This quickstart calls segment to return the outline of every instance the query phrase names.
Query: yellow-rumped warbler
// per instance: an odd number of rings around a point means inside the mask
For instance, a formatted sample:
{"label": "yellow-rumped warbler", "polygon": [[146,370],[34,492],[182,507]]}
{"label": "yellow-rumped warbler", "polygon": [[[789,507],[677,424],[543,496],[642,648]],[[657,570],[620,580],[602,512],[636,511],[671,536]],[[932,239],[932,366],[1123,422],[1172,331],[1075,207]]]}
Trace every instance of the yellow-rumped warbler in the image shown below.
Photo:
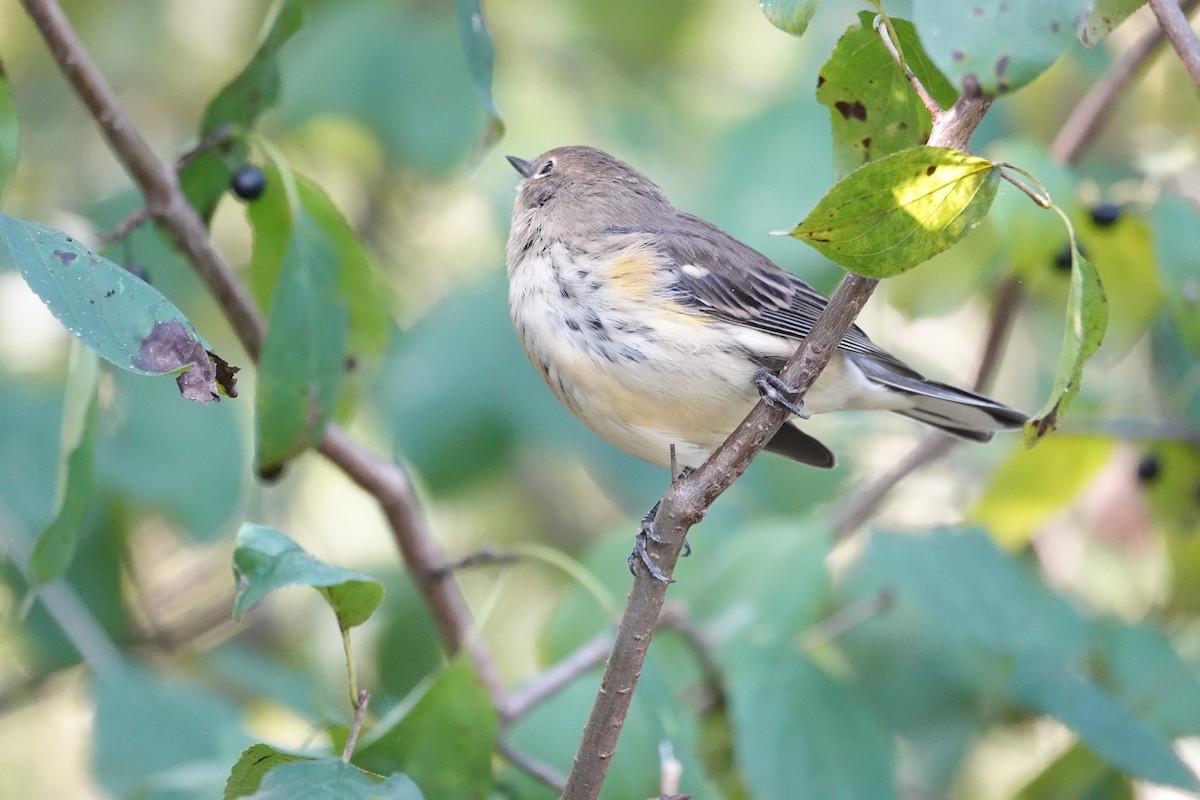
{"label": "yellow-rumped warbler", "polygon": [[[675,209],[659,187],[624,162],[593,147],[574,146],[552,149],[532,161],[507,157],[521,176],[507,248],[510,314],[524,349],[553,392],[590,429],[617,447],[658,465],[670,466],[672,444],[680,467],[697,467],[737,426],[760,397],[801,412],[785,399],[777,374],[827,304],[827,299],[761,254],[704,220]],[[981,395],[927,379],[877,346],[855,325],[843,340],[836,355],[801,401],[805,413],[856,409],[893,411],[965,439],[987,442],[995,431],[1020,427],[1025,415]],[[792,422],[781,429],[766,448],[816,468],[834,467],[834,453]]]}

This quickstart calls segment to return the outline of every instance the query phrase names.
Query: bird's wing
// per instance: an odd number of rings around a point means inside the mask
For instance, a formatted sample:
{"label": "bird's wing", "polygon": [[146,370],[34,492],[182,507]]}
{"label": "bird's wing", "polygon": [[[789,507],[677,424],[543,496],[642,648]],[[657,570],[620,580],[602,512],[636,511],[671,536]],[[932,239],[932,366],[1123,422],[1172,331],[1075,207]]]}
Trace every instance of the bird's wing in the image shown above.
{"label": "bird's wing", "polygon": [[[660,266],[670,273],[665,288],[675,299],[696,311],[724,321],[793,339],[806,337],[828,300],[803,280],[780,268],[763,255],[712,225],[690,215],[679,214],[668,229],[624,228],[612,231],[635,237],[656,249],[661,257]],[[846,351],[861,354],[915,376],[911,368],[873,343],[858,326],[852,326],[839,346]]]}

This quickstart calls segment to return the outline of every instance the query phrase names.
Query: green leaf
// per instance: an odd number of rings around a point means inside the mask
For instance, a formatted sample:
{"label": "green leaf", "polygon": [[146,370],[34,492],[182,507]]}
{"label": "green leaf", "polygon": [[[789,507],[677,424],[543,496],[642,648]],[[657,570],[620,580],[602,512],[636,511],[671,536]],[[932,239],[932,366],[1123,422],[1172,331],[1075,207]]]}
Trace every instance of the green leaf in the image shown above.
{"label": "green leaf", "polygon": [[801,36],[805,31],[818,6],[819,0],[760,0],[760,6],[767,19],[776,27],[795,36]]}
{"label": "green leaf", "polygon": [[1155,629],[1148,623],[1130,624],[1115,618],[1100,620],[1100,637],[1089,660],[1089,666],[1127,709],[1135,713],[1162,736],[1171,739],[1200,734],[1200,684],[1193,664],[1183,658],[1163,632]]}
{"label": "green leaf", "polygon": [[231,769],[226,784],[223,796],[224,800],[232,800],[254,794],[259,788],[264,777],[270,770],[280,766],[298,761],[310,761],[315,759],[311,757],[284,752],[262,743],[257,743],[246,749]]}
{"label": "green leaf", "polygon": [[761,653],[727,674],[738,764],[753,797],[821,798],[825,800],[868,798],[884,799],[897,797],[893,777],[893,756],[890,736],[858,694],[793,650],[783,649]]}
{"label": "green leaf", "polygon": [[337,251],[308,213],[298,209],[270,308],[268,331],[261,355],[255,409],[258,472],[265,475],[277,472],[287,461],[319,440],[335,409],[346,368],[348,317],[337,298],[338,264]]}
{"label": "green leaf", "polygon": [[44,584],[62,575],[68,568],[75,554],[79,533],[89,506],[94,484],[94,450],[98,414],[97,405],[99,367],[97,355],[76,340],[70,349],[61,434],[59,478],[55,517],[51,523],[39,536],[30,557],[30,569],[34,582]]}
{"label": "green leaf", "polygon": [[997,542],[1006,548],[1015,549],[1026,545],[1032,536],[1050,517],[1064,509],[1111,458],[1117,444],[1111,437],[1059,435],[1049,439],[1036,449],[1020,448],[997,469],[983,494],[969,515],[970,519],[986,527]]}
{"label": "green leaf", "polygon": [[1056,427],[1061,417],[1078,393],[1084,364],[1095,352],[1103,339],[1108,317],[1108,306],[1103,287],[1095,268],[1079,253],[1077,248],[1072,247],[1072,273],[1066,313],[1066,328],[1053,388],[1045,405],[1025,425],[1025,442],[1030,447]]}
{"label": "green leaf", "polygon": [[977,88],[987,95],[993,96],[1016,90],[1032,81],[1062,55],[1074,40],[1076,22],[1088,7],[1088,0],[974,0],[968,3],[947,3],[940,0],[914,0],[913,21],[929,54],[937,65],[964,91]]}
{"label": "green leaf", "polygon": [[400,770],[411,776],[430,796],[443,800],[470,800],[487,796],[492,786],[492,755],[496,742],[498,719],[486,689],[478,679],[469,660],[460,656],[450,663],[407,715],[394,726],[380,735],[370,731],[354,755],[353,762],[375,772],[388,773]]}
{"label": "green leaf", "polygon": [[385,780],[382,776],[369,774],[339,759],[328,759],[297,761],[277,766],[263,777],[260,788],[251,796],[251,800],[364,800],[423,800],[423,796],[415,784],[404,775],[394,775]]}
{"label": "green leaf", "polygon": [[1086,17],[1078,24],[1077,35],[1081,42],[1088,48],[1092,48],[1135,11],[1145,4],[1146,0],[1094,0]]}
{"label": "green leaf", "polygon": [[346,345],[348,354],[357,359],[373,359],[381,355],[388,341],[391,319],[387,297],[374,261],[337,207],[321,188],[301,176],[295,176],[301,207],[333,246],[338,260],[338,298],[346,307],[349,327]]}
{"label": "green leaf", "polygon": [[1103,285],[1108,304],[1108,321],[1104,342],[1104,358],[1115,360],[1142,340],[1150,325],[1164,305],[1164,293],[1154,255],[1153,235],[1147,220],[1135,209],[1126,209],[1114,223],[1099,226],[1093,222],[1090,211],[1082,208],[1071,216],[1081,250],[1087,254]]}
{"label": "green leaf", "polygon": [[1014,697],[1024,705],[1051,715],[1076,732],[1089,747],[1112,764],[1134,776],[1153,782],[1190,790],[1200,789],[1200,783],[1173,751],[1170,742],[1124,708],[1110,695],[1098,686],[1044,653],[1028,653],[1018,656],[1012,689]]}
{"label": "green leaf", "polygon": [[474,160],[478,161],[504,134],[505,127],[495,106],[492,89],[494,61],[494,47],[491,35],[481,9],[479,0],[456,0],[455,5],[460,41],[466,60],[471,83],[488,115],[485,129],[476,145]]}
{"label": "green leaf", "polygon": [[1168,197],[1159,200],[1150,215],[1159,276],[1165,290],[1166,304],[1180,338],[1192,352],[1200,354],[1200,277],[1196,269],[1194,244],[1191,240],[1197,225],[1196,211],[1189,202],[1179,198]]}
{"label": "green leaf", "polygon": [[364,573],[327,564],[313,557],[283,533],[266,526],[246,522],[239,531],[233,556],[234,572],[237,590],[233,606],[233,618],[237,621],[252,607],[272,591],[292,585],[305,585],[317,588],[333,609],[340,627],[344,630],[360,625],[368,619],[381,602],[383,594],[382,585]]}
{"label": "green leaf", "polygon": [[202,784],[193,788],[192,797],[219,797],[227,763],[231,763],[246,745],[239,710],[225,698],[215,692],[175,679],[165,679],[138,664],[125,662],[96,676],[92,685],[96,707],[93,725],[94,769],[97,779],[110,796],[124,798],[165,796],[154,791],[182,773],[188,774],[187,780]]}
{"label": "green leaf", "polygon": [[56,229],[0,213],[0,266],[9,263],[19,267],[25,280],[69,331],[104,358],[121,368],[146,375],[180,373],[176,380],[185,398],[205,403],[220,400],[219,381],[228,393],[235,395],[230,374],[222,375],[220,369],[229,367],[207,347],[183,313],[155,289],[116,264],[87,250],[77,241]]}
{"label": "green leaf", "polygon": [[16,108],[12,100],[10,83],[2,62],[0,62],[0,196],[16,167],[19,151],[19,127]]}
{"label": "green leaf", "polygon": [[868,163],[841,179],[789,235],[804,241],[845,268],[869,277],[882,278],[905,272],[953,245],[969,232],[986,213],[996,192],[1000,173],[993,162],[955,150],[935,147],[914,147]]}
{"label": "green leaf", "polygon": [[1083,798],[1087,800],[1135,800],[1130,780],[1082,744],[1077,744],[1055,760],[1015,795],[1013,800],[1057,800],[1061,798]]}
{"label": "green leaf", "polygon": [[259,48],[241,72],[209,104],[202,119],[199,134],[202,139],[224,124],[230,125],[235,138],[219,152],[209,151],[201,154],[181,171],[180,180],[186,196],[203,218],[209,219],[228,187],[233,171],[244,163],[248,150],[241,137],[253,127],[260,115],[275,104],[279,97],[281,82],[277,57],[282,47],[304,24],[305,0],[284,0]]}
{"label": "green leaf", "polygon": [[[864,11],[859,14],[860,23],[847,30],[820,71],[816,96],[818,101],[829,108],[834,141],[835,175],[840,177],[865,163],[886,155],[923,144],[931,133],[932,119],[873,26],[874,13]],[[957,97],[954,89],[928,58],[910,21],[892,18],[901,50],[909,66],[942,107],[949,107]]]}

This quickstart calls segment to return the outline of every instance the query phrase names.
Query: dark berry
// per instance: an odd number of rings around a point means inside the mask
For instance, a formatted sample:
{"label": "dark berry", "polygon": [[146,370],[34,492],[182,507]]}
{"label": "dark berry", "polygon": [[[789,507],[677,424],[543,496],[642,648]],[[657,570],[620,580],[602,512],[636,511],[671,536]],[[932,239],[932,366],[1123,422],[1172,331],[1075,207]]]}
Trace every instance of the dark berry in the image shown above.
{"label": "dark berry", "polygon": [[1115,204],[1106,202],[1097,204],[1090,209],[1090,215],[1094,224],[1100,227],[1107,227],[1112,225],[1117,222],[1122,213],[1122,209]]}
{"label": "dark berry", "polygon": [[231,189],[236,196],[247,201],[252,201],[260,197],[266,189],[266,176],[263,170],[256,166],[244,166],[234,173],[231,180]]}
{"label": "dark berry", "polygon": [[1072,264],[1072,249],[1070,244],[1066,242],[1056,254],[1054,258],[1054,264],[1055,268],[1061,271],[1070,271]]}
{"label": "dark berry", "polygon": [[1146,454],[1139,462],[1137,468],[1137,477],[1139,482],[1143,484],[1148,484],[1155,480],[1160,474],[1162,467],[1160,460],[1155,454]]}

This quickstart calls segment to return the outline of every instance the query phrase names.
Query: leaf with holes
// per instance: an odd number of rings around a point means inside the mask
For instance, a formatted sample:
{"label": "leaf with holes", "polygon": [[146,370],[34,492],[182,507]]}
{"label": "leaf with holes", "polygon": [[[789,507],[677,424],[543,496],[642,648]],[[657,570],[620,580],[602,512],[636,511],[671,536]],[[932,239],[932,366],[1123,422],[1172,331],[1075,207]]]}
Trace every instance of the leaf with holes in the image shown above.
{"label": "leaf with holes", "polygon": [[926,146],[908,149],[868,163],[840,180],[818,203],[811,213],[790,233],[849,270],[869,277],[884,278],[903,273],[953,245],[973,229],[986,213],[996,193],[1000,173],[993,162],[953,149]]}

